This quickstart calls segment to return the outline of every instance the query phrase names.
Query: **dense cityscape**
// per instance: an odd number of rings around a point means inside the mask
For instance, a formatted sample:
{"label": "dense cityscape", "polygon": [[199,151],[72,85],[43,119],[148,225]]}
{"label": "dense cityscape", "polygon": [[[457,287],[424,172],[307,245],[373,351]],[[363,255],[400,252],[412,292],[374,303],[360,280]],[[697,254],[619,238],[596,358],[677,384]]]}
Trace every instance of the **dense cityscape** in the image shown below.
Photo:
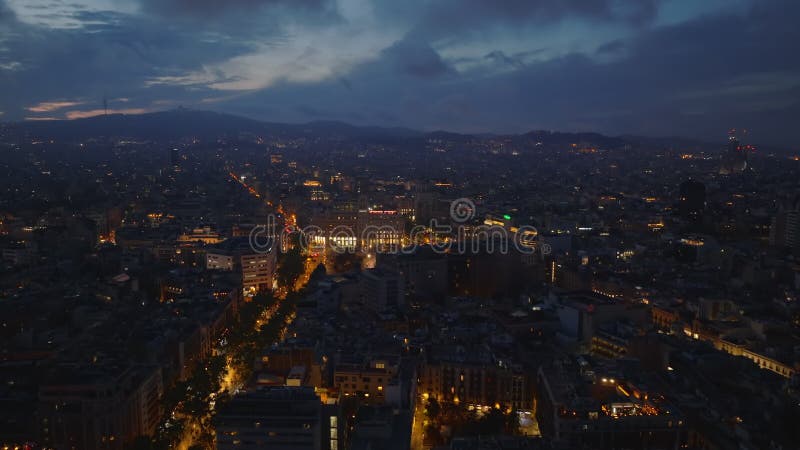
{"label": "dense cityscape", "polygon": [[[353,449],[492,448],[794,448],[798,440],[799,392],[800,193],[797,188],[798,155],[754,149],[732,129],[724,144],[703,144],[537,131],[521,135],[485,136],[364,129],[337,124],[266,125],[260,134],[249,121],[213,113],[177,110],[142,116],[102,116],[61,125],[11,124],[2,127],[2,302],[1,440],[5,448],[148,449],[251,448]],[[175,131],[174,137],[144,138],[149,121]],[[196,123],[197,134],[180,135]],[[128,124],[128,137],[115,134]]]}
{"label": "dense cityscape", "polygon": [[800,26],[799,0],[0,0],[0,450],[800,450]]}

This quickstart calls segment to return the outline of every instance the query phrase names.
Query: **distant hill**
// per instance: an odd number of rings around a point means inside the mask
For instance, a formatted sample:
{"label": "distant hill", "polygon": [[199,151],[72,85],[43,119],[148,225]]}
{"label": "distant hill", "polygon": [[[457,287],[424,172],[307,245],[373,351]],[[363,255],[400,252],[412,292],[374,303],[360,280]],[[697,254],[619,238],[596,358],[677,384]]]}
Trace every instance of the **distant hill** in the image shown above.
{"label": "distant hill", "polygon": [[620,148],[629,143],[624,139],[617,137],[611,137],[596,133],[571,133],[544,131],[532,131],[519,136],[522,138],[527,139],[533,142],[540,142],[547,145],[568,145],[573,143],[590,145],[602,148]]}
{"label": "distant hill", "polygon": [[73,120],[39,121],[29,121],[13,123],[11,127],[38,137],[65,140],[77,140],[95,137],[116,137],[164,139],[191,137],[215,137],[227,134],[244,132],[263,133],[270,130],[270,124],[236,116],[205,111],[195,111],[180,109],[135,115],[113,114]]}
{"label": "distant hill", "polygon": [[[6,124],[7,129],[38,138],[75,141],[98,137],[144,139],[176,139],[189,138],[212,139],[224,136],[236,136],[243,134],[290,137],[305,136],[337,136],[345,138],[410,139],[436,139],[465,140],[490,137],[486,135],[476,135],[437,131],[427,133],[400,127],[390,128],[367,126],[358,126],[336,121],[319,121],[302,124],[264,122],[229,114],[180,108],[172,110],[134,115],[114,114],[74,120],[38,121],[29,121]],[[540,142],[544,145],[566,145],[577,143],[611,149],[631,147],[705,146],[710,144],[679,138],[648,138],[633,136],[611,137],[596,133],[574,133],[543,131],[532,131],[517,135],[489,135],[494,138],[506,137],[516,142],[531,144]]]}
{"label": "distant hill", "polygon": [[133,115],[112,114],[74,120],[28,121],[12,123],[7,125],[10,129],[41,138],[64,140],[79,140],[97,137],[121,137],[146,139],[214,138],[227,135],[237,135],[241,134],[294,136],[299,135],[340,135],[346,137],[364,137],[375,136],[410,137],[423,135],[415,130],[400,128],[360,127],[341,122],[327,121],[312,122],[303,124],[292,124],[263,122],[234,115],[214,112],[183,109],[165,111]]}

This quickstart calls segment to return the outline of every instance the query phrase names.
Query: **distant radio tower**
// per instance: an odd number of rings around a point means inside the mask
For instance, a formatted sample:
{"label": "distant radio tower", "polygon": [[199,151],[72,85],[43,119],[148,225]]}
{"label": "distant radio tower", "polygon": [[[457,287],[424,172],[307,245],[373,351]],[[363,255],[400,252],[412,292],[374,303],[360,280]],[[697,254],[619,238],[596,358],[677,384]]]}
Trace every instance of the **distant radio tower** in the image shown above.
{"label": "distant radio tower", "polygon": [[105,95],[103,98],[103,102],[104,114],[106,117],[108,113],[108,103],[107,98]]}

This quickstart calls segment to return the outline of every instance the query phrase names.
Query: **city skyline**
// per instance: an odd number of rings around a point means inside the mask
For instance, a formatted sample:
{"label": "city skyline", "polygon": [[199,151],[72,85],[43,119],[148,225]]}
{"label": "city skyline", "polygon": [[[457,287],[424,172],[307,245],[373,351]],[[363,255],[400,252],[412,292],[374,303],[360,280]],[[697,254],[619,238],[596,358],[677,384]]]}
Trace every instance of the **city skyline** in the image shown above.
{"label": "city skyline", "polygon": [[[110,125],[114,132],[136,136],[146,132],[146,124],[153,126],[159,121],[180,123],[180,130],[171,132],[176,137],[182,134],[207,134],[211,131],[204,127],[214,121],[233,127],[240,126],[253,132],[270,133],[281,129],[285,132],[298,132],[304,129],[316,132],[361,135],[381,135],[387,137],[406,138],[430,136],[445,134],[467,138],[471,136],[482,138],[522,138],[526,136],[553,137],[564,140],[587,138],[625,141],[635,145],[660,143],[671,146],[683,145],[693,147],[715,148],[727,144],[733,136],[747,143],[747,152],[754,152],[761,148],[785,154],[795,154],[793,145],[761,145],[751,139],[750,130],[745,128],[729,128],[726,133],[706,138],[693,138],[676,134],[669,136],[652,136],[623,133],[616,135],[583,130],[545,129],[534,129],[505,133],[454,131],[447,129],[435,129],[429,130],[406,127],[395,127],[353,123],[341,120],[314,120],[294,123],[290,122],[268,121],[231,113],[187,108],[181,105],[173,109],[135,112],[98,109],[96,115],[77,118],[53,118],[0,122],[11,128],[37,130],[45,136],[66,133],[74,135],[88,135]],[[160,131],[169,133],[169,126]],[[62,124],[54,128],[55,123]]]}

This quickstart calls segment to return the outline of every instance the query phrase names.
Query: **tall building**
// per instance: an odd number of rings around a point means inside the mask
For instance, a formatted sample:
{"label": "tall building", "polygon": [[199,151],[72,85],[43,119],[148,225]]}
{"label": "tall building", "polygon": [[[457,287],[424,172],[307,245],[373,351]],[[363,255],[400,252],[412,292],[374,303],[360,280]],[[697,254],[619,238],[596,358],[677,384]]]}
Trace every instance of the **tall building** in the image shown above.
{"label": "tall building", "polygon": [[722,162],[720,170],[720,174],[731,174],[740,173],[746,170],[748,166],[747,153],[750,147],[742,145],[735,135],[735,130],[733,130],[729,136],[729,138],[726,150],[722,158]]}
{"label": "tall building", "polygon": [[647,385],[601,376],[602,368],[591,368],[584,359],[578,362],[564,358],[555,360],[540,367],[537,373],[537,384],[536,413],[542,435],[558,443],[560,448],[619,449],[681,448],[686,439],[687,432],[683,416],[668,404],[650,401],[659,397],[659,393],[649,392]]}
{"label": "tall building", "polygon": [[15,242],[2,249],[2,261],[16,267],[30,264],[34,261],[36,253],[36,247],[35,243],[28,241],[23,241],[21,242]]}
{"label": "tall building", "polygon": [[45,448],[56,448],[89,450],[98,449],[123,449],[137,437],[151,435],[155,433],[162,416],[161,398],[163,394],[162,373],[159,367],[132,367],[122,370],[87,367],[76,368],[66,367],[57,369],[48,376],[50,380],[39,388],[38,416]]}
{"label": "tall building", "polygon": [[404,281],[402,275],[398,272],[388,269],[376,268],[367,270],[362,273],[361,287],[361,292],[364,304],[371,307],[377,311],[390,310],[405,307],[405,294]]}
{"label": "tall building", "polygon": [[170,151],[170,162],[172,166],[176,168],[179,166],[180,160],[180,152],[178,148],[172,148]]}
{"label": "tall building", "polygon": [[800,250],[800,211],[783,211],[779,213],[773,218],[770,230],[770,244],[775,247],[788,248],[794,250]]}
{"label": "tall building", "polygon": [[360,247],[365,250],[393,250],[401,248],[405,234],[405,218],[395,210],[382,210],[362,209],[358,211],[357,230]]}
{"label": "tall building", "polygon": [[254,293],[258,291],[268,290],[272,288],[277,256],[275,247],[271,242],[266,245],[259,245],[259,249],[254,249],[248,237],[238,237],[228,239],[216,245],[208,247],[206,254],[206,267],[211,270],[240,271],[242,275],[242,286],[245,293]]}
{"label": "tall building", "polygon": [[685,218],[692,220],[697,220],[701,217],[706,205],[706,189],[703,183],[693,180],[688,180],[680,184],[679,193],[679,203],[678,207],[680,215]]}
{"label": "tall building", "polygon": [[433,397],[441,401],[472,405],[477,408],[501,407],[516,410],[532,410],[534,397],[532,380],[529,373],[522,366],[501,367],[483,354],[480,349],[442,348],[434,348],[432,353],[419,368],[419,388],[424,396]]}
{"label": "tall building", "polygon": [[311,387],[273,387],[239,394],[221,406],[214,420],[216,429],[218,450],[246,450],[250,449],[293,450],[339,450],[339,417],[336,409],[322,403]]}
{"label": "tall building", "polygon": [[433,251],[430,246],[417,247],[413,253],[405,252],[378,255],[378,267],[387,267],[398,271],[403,277],[406,291],[413,297],[420,297],[439,298],[448,294],[448,263],[446,255]]}
{"label": "tall building", "polygon": [[316,214],[312,216],[310,221],[312,226],[318,227],[321,231],[320,235],[312,237],[314,245],[323,245],[325,249],[338,249],[350,251],[354,251],[358,246],[358,238],[356,231],[358,224],[358,213],[354,204],[349,204],[342,202],[336,202],[333,208]]}
{"label": "tall building", "polygon": [[341,395],[359,397],[364,403],[377,404],[391,403],[399,404],[396,398],[387,398],[392,390],[396,391],[399,384],[398,377],[399,365],[397,357],[388,356],[384,358],[369,359],[365,361],[356,361],[338,362],[335,366],[333,380],[333,386]]}
{"label": "tall building", "polygon": [[353,419],[355,423],[350,436],[349,449],[354,450],[410,450],[412,415],[408,410],[399,410],[390,406],[370,406],[360,405]]}

